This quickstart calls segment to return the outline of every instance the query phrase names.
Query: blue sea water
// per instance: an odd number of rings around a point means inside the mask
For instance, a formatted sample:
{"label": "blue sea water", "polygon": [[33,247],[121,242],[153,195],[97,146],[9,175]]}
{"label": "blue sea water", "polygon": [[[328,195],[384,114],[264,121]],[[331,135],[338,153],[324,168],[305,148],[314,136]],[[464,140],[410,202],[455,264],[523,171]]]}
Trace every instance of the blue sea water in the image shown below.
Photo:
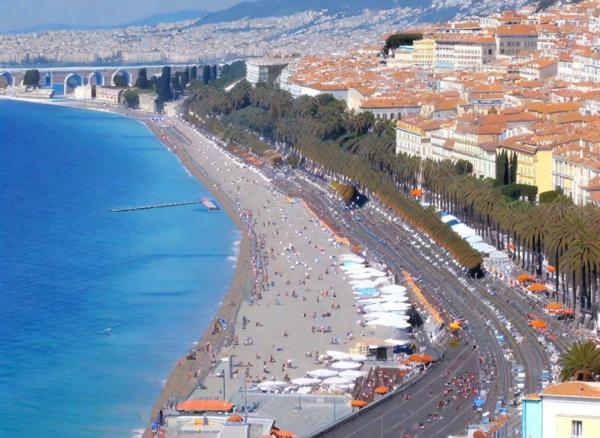
{"label": "blue sea water", "polygon": [[198,205],[123,213],[107,212],[110,208],[199,199],[209,194],[141,123],[115,115],[44,105],[0,100],[0,437],[127,437],[146,424],[149,412],[167,376],[177,359],[188,351],[210,321],[231,280],[239,232],[223,211],[208,212]]}

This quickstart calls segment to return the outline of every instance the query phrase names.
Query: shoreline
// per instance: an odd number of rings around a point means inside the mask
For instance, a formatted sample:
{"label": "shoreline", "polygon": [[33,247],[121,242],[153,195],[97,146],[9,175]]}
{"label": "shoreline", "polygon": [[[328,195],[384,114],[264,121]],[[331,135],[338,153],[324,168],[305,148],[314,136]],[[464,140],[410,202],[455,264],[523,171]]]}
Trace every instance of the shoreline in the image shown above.
{"label": "shoreline", "polygon": [[[214,180],[204,173],[190,156],[185,148],[172,145],[161,137],[156,126],[146,122],[144,117],[150,114],[125,109],[105,108],[81,102],[58,101],[29,99],[0,95],[0,99],[46,105],[61,106],[70,108],[113,113],[136,121],[143,124],[165,148],[176,155],[182,166],[210,192],[241,233],[238,255],[236,255],[236,267],[229,286],[216,313],[212,315],[209,324],[199,338],[195,346],[204,346],[210,343],[212,351],[217,354],[233,331],[239,310],[245,298],[249,296],[253,285],[253,272],[251,240],[248,230],[231,200],[219,187]],[[197,354],[194,359],[184,356],[176,362],[166,379],[161,391],[151,407],[150,423],[170,398],[185,399],[197,388],[199,381],[203,381],[211,370],[210,354]],[[228,321],[228,330],[214,333],[212,328],[215,322],[221,317]],[[144,426],[144,438],[152,436],[147,422]],[[169,117],[160,115],[168,121]]]}

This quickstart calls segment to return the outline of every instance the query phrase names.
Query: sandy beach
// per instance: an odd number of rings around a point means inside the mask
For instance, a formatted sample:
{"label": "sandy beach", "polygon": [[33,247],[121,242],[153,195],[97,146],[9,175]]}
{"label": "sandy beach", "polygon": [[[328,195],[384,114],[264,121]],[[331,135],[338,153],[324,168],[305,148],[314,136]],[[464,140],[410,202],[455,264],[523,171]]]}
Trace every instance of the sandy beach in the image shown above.
{"label": "sandy beach", "polygon": [[223,360],[233,356],[233,379],[226,377],[228,390],[225,399],[241,388],[246,374],[248,385],[268,380],[285,380],[305,376],[307,371],[324,366],[317,361],[318,356],[331,349],[346,351],[363,337],[389,337],[389,329],[359,326],[357,312],[349,280],[338,267],[340,255],[349,253],[349,248],[336,242],[332,234],[303,203],[276,191],[268,179],[180,121],[168,119],[159,123],[146,118],[145,122],[180,159],[192,174],[200,179],[212,192],[244,233],[235,277],[217,316],[228,321],[235,334],[228,330],[216,334],[212,323],[196,346],[195,358],[182,358],[173,370],[155,407],[153,413],[168,400],[187,398],[200,382],[204,383],[194,391],[194,398],[222,398],[222,378],[206,377],[211,368],[228,369]]}

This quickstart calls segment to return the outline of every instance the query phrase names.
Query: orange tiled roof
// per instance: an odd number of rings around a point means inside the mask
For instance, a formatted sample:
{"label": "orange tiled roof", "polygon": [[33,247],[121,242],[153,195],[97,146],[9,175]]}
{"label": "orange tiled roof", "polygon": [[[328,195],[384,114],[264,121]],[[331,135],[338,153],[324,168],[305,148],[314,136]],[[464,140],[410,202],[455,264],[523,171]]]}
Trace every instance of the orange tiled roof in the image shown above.
{"label": "orange tiled roof", "polygon": [[541,395],[544,396],[550,395],[570,397],[600,398],[600,382],[591,382],[569,381],[547,387]]}

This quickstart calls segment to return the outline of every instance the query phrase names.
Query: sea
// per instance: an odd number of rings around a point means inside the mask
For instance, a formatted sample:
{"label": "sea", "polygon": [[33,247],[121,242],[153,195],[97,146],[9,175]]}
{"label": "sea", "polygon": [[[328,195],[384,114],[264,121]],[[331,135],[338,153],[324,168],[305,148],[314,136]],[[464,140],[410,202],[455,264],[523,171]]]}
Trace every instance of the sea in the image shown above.
{"label": "sea", "polygon": [[184,169],[177,157],[165,148],[144,125],[136,121],[109,113],[0,99],[0,437],[132,437],[147,424],[150,410],[176,361],[191,349],[216,312],[233,276],[240,233],[224,211],[208,211],[200,205],[115,213],[109,209],[211,198],[210,193]]}

